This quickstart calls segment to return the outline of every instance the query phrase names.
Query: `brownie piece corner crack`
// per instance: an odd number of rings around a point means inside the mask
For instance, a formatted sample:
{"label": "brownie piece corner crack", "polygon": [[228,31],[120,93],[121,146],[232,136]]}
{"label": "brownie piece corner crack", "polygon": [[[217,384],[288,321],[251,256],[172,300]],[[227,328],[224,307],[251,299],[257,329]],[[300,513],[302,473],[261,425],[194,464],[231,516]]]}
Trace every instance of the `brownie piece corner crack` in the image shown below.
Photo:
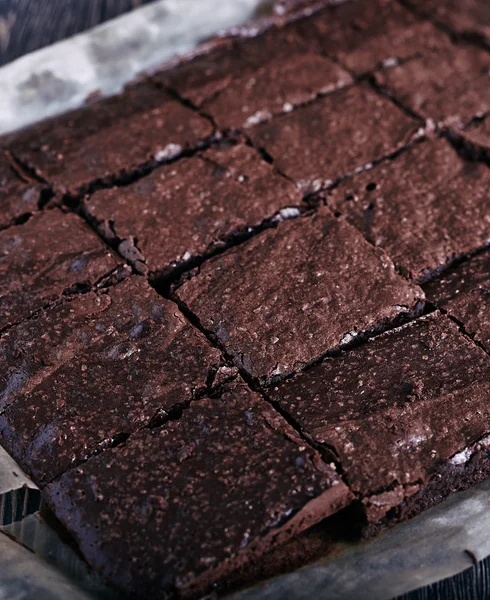
{"label": "brownie piece corner crack", "polygon": [[80,467],[70,470],[45,490],[45,494],[60,519],[76,537],[85,556],[109,581],[141,598],[158,597],[199,597],[235,569],[345,506],[351,498],[349,491],[336,474],[309,445],[299,439],[262,398],[237,381],[215,398],[205,397],[192,403],[179,419],[158,428],[137,433],[124,444],[91,459]]}
{"label": "brownie piece corner crack", "polygon": [[406,115],[388,100],[375,93],[366,82],[353,87],[336,92],[294,112],[250,129],[249,133],[256,147],[265,149],[273,159],[275,166],[293,180],[306,193],[316,192],[351,172],[371,167],[373,163],[393,153],[407,144],[418,130],[420,123]]}
{"label": "brownie piece corner crack", "polygon": [[416,314],[423,306],[423,294],[420,288],[405,281],[395,272],[393,265],[384,252],[369,245],[356,230],[334,216],[328,209],[321,209],[319,214],[280,223],[276,229],[269,230],[207,262],[201,267],[200,274],[178,288],[176,295],[199,320],[203,328],[212,334],[240,368],[264,383],[287,375],[310,364],[322,355],[408,315]]}
{"label": "brownie piece corner crack", "polygon": [[35,125],[5,138],[2,143],[59,192],[73,194],[90,189],[91,184],[109,184],[119,177],[128,177],[146,164],[168,160],[187,150],[196,147],[213,133],[213,128],[208,121],[176,100],[172,96],[149,81],[145,81],[128,86],[121,94],[96,101],[92,104]]}
{"label": "brownie piece corner crack", "polygon": [[311,35],[301,35],[296,22],[282,27],[273,26],[259,36],[248,38],[238,38],[228,44],[222,43],[214,45],[210,51],[172,69],[160,73],[155,76],[211,117],[220,130],[239,130],[270,119],[275,115],[293,110],[297,106],[313,100],[317,96],[351,84],[354,80],[348,72],[329,58],[322,55]]}
{"label": "brownie piece corner crack", "polygon": [[4,228],[21,220],[37,212],[45,186],[37,182],[31,181],[26,178],[22,177],[14,167],[12,160],[6,153],[0,149],[0,229]]}
{"label": "brownie piece corner crack", "polygon": [[490,6],[487,2],[480,0],[446,0],[442,3],[437,0],[406,0],[408,5],[417,12],[426,16],[449,30],[458,37],[484,45],[490,48]]}
{"label": "brownie piece corner crack", "polygon": [[377,524],[389,524],[413,515],[441,500],[453,490],[466,487],[490,475],[490,462],[482,441],[489,432],[490,357],[462,334],[454,323],[438,312],[384,334],[340,357],[327,360],[309,371],[270,390],[270,395],[300,426],[306,437],[336,453],[349,486],[363,502],[373,532]]}
{"label": "brownie piece corner crack", "polygon": [[378,0],[374,2],[365,2],[361,0],[351,0],[326,8],[302,25],[308,33],[316,39],[322,51],[338,60],[351,71],[361,75],[380,68],[388,68],[424,53],[446,40],[446,36],[429,22],[417,16],[407,9],[397,0]]}
{"label": "brownie piece corner crack", "polygon": [[431,119],[438,123],[454,125],[466,125],[474,118],[490,111],[490,54],[481,49],[467,44],[454,44],[447,42],[438,44],[431,50],[392,68],[378,71],[375,76],[379,85],[385,88],[401,103],[425,119]]}
{"label": "brownie piece corner crack", "polygon": [[121,189],[101,190],[85,200],[83,206],[86,215],[110,243],[118,245],[120,253],[132,262],[138,270],[148,272],[153,280],[176,275],[182,269],[191,267],[215,252],[250,234],[263,224],[281,217],[285,210],[287,215],[299,215],[303,208],[301,194],[292,183],[274,172],[273,168],[251,147],[239,143],[235,145],[223,144],[209,149],[201,154],[164,166],[141,180]]}
{"label": "brownie piece corner crack", "polygon": [[5,373],[0,396],[4,409],[0,416],[0,429],[3,445],[34,479],[42,487],[73,465],[78,464],[117,441],[119,434],[126,435],[150,424],[154,418],[163,419],[175,410],[181,408],[206,389],[210,377],[222,364],[221,356],[198,331],[188,324],[173,303],[158,296],[143,278],[134,276],[98,293],[92,292],[76,298],[71,302],[46,311],[37,319],[19,325],[0,338],[0,362]]}
{"label": "brownie piece corner crack", "polygon": [[424,286],[429,301],[456,320],[463,328],[465,332],[472,337],[490,353],[490,252],[487,250],[446,272],[439,278]]}
{"label": "brownie piece corner crack", "polygon": [[3,284],[0,296],[0,330],[26,318],[46,306],[76,291],[89,288],[106,275],[122,264],[121,260],[109,249],[80,217],[54,208],[34,215],[26,223],[0,231],[0,272],[2,276]]}
{"label": "brownie piece corner crack", "polygon": [[327,203],[333,210],[338,211],[373,244],[384,249],[398,268],[419,283],[431,279],[448,267],[455,261],[484,247],[490,241],[490,231],[488,189],[490,182],[490,171],[486,165],[462,159],[445,139],[436,139],[415,144],[394,159],[383,162],[371,170],[361,173],[343,181],[326,195]]}

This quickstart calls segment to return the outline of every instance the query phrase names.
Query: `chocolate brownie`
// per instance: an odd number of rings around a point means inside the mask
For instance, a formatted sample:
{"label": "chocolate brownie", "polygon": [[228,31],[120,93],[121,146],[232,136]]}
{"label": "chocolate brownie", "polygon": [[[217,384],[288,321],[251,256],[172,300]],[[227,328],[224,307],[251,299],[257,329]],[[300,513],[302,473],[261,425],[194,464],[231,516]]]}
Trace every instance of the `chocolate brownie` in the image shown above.
{"label": "chocolate brownie", "polygon": [[309,364],[323,354],[350,342],[367,331],[376,331],[402,315],[415,313],[422,303],[423,294],[418,287],[410,284],[397,275],[390,260],[382,250],[373,248],[357,231],[341,220],[336,219],[326,208],[318,214],[280,223],[276,229],[265,231],[251,240],[203,264],[198,275],[182,285],[176,292],[178,297],[199,320],[203,327],[211,332],[234,361],[251,376],[267,383],[273,378],[282,377]]}
{"label": "chocolate brownie", "polygon": [[384,249],[396,265],[408,276],[418,282],[429,279],[448,266],[453,260],[485,246],[490,239],[489,202],[490,170],[483,164],[463,160],[445,139],[416,143],[395,159],[381,163],[377,167],[346,180],[328,193],[327,202],[333,209],[342,213],[352,225],[356,226],[371,243]]}
{"label": "chocolate brownie", "polygon": [[467,125],[463,127],[454,127],[446,130],[446,134],[455,146],[459,148],[468,156],[486,163],[490,166],[490,112],[481,117],[474,119]]}
{"label": "chocolate brownie", "polygon": [[487,251],[464,263],[456,266],[441,277],[425,286],[428,297],[430,301],[461,323],[465,331],[481,344],[490,352],[490,252]]}
{"label": "chocolate brownie", "polygon": [[181,267],[194,263],[242,235],[246,235],[265,220],[300,215],[301,195],[292,183],[274,172],[273,168],[252,148],[240,144],[232,147],[225,146],[212,148],[201,155],[179,161],[156,170],[150,175],[124,188],[99,191],[85,201],[84,210],[106,239],[119,245],[120,252],[132,261],[140,272],[149,272],[152,277],[166,276]]}
{"label": "chocolate brownie", "polygon": [[451,124],[466,124],[476,117],[490,111],[490,54],[472,45],[455,45],[447,42],[438,45],[431,51],[420,55],[394,68],[377,71],[376,76],[379,85],[388,89],[392,95],[404,105],[424,118]]}
{"label": "chocolate brownie", "polygon": [[55,209],[32,216],[25,224],[8,228],[0,232],[0,273],[2,280],[2,290],[0,294],[0,329],[22,320],[46,305],[56,301],[71,293],[86,289],[95,284],[104,276],[121,265],[121,261],[100,239],[81,218],[73,214],[65,214]]}
{"label": "chocolate brownie", "polygon": [[352,78],[342,67],[320,53],[319,49],[310,36],[300,36],[295,23],[282,29],[274,27],[260,36],[248,39],[234,40],[230,46],[224,44],[213,47],[211,53],[201,55],[186,64],[181,64],[175,69],[157,75],[163,82],[212,117],[219,129],[240,129],[268,120],[274,115],[291,111],[296,106],[312,100],[320,93],[324,94],[352,83]]}
{"label": "chocolate brownie", "polygon": [[93,182],[110,182],[113,176],[125,176],[147,162],[169,160],[185,150],[197,146],[201,140],[212,134],[212,128],[209,122],[171,97],[168,93],[147,82],[129,86],[121,95],[103,99],[80,109],[38,124],[9,137],[4,143],[21,161],[34,169],[38,176],[49,182],[60,192],[72,192],[85,189]]}
{"label": "chocolate brownie", "polygon": [[60,519],[75,536],[86,558],[110,581],[140,598],[177,596],[181,598],[200,595],[239,566],[343,507],[350,500],[350,494],[331,466],[323,462],[318,454],[302,440],[268,404],[241,383],[213,398],[207,397],[192,403],[179,419],[170,421],[161,427],[135,434],[122,446],[106,451],[77,468],[71,470],[45,490],[46,496]]}
{"label": "chocolate brownie", "polygon": [[44,485],[62,472],[125,435],[147,425],[156,416],[160,417],[191,400],[198,391],[203,391],[220,365],[220,355],[195,328],[188,324],[173,303],[158,296],[145,280],[134,276],[108,289],[99,297],[85,296],[71,306],[72,310],[66,321],[54,326],[54,331],[44,329],[47,323],[60,323],[59,317],[67,315],[64,306],[37,322],[31,329],[36,339],[44,335],[44,344],[41,356],[37,354],[39,343],[25,344],[25,328],[13,329],[8,340],[2,341],[3,361],[18,366],[3,387],[15,386],[21,373],[26,381],[20,390],[10,395],[9,403],[0,416],[2,444],[33,478],[38,485]]}
{"label": "chocolate brownie", "polygon": [[[490,464],[487,458],[478,455],[479,447],[474,445],[480,442],[482,450],[485,446],[482,436],[489,434],[490,357],[462,334],[454,323],[442,315],[435,313],[396,330],[388,332],[337,358],[327,360],[309,371],[270,390],[271,397],[298,423],[305,435],[340,462],[345,480],[363,502],[369,521],[376,522],[386,517],[402,518],[441,499],[453,490],[468,484],[467,473],[472,482],[490,475]],[[483,459],[480,472],[473,472],[474,461]]]}
{"label": "chocolate brownie", "polygon": [[37,211],[40,203],[43,186],[36,182],[30,180],[19,172],[15,167],[14,163],[8,155],[0,150],[0,229],[25,219],[32,213]]}
{"label": "chocolate brownie", "polygon": [[443,27],[449,29],[452,33],[464,38],[482,43],[490,46],[490,4],[485,0],[445,0],[443,3],[438,0],[405,0],[410,7],[420,14],[430,18]]}
{"label": "chocolate brownie", "polygon": [[398,0],[378,0],[374,2],[367,2],[363,0],[352,0],[335,7],[326,8],[313,18],[300,25],[304,32],[317,40],[323,52],[338,59],[341,63],[357,74],[365,73],[381,67],[390,67],[431,49],[434,45],[446,40],[444,34],[436,29],[430,22],[423,20],[402,6]]}
{"label": "chocolate brownie", "polygon": [[274,165],[292,179],[305,192],[317,191],[343,176],[372,163],[402,147],[409,141],[418,127],[418,122],[408,117],[388,100],[378,95],[366,83],[334,93],[294,112],[253,128],[249,132],[256,146],[264,149],[274,160]]}

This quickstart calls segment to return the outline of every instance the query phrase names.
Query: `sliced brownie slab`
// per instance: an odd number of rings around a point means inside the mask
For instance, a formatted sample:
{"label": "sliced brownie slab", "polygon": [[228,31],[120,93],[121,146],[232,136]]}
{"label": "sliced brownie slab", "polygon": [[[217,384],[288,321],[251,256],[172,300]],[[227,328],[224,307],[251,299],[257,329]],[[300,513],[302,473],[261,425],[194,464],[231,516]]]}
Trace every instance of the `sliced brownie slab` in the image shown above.
{"label": "sliced brownie slab", "polygon": [[192,403],[179,418],[157,428],[140,432],[129,438],[125,444],[105,452],[68,472],[45,490],[45,494],[58,517],[75,536],[84,555],[108,580],[139,598],[200,596],[215,583],[251,559],[258,558],[272,546],[286,540],[343,507],[351,498],[347,488],[339,479],[332,467],[322,461],[318,453],[305,443],[265,401],[242,384],[237,384],[216,397],[206,397]]}
{"label": "sliced brownie slab", "polygon": [[197,330],[187,323],[174,304],[162,298],[141,278],[133,277],[101,292],[83,295],[68,303],[45,312],[37,319],[9,331],[7,336],[0,339],[0,361],[8,374],[3,387],[3,410],[0,414],[0,428],[2,444],[33,478],[41,487],[64,471],[107,446],[117,443],[130,433],[146,425],[152,420],[182,407],[211,382],[220,365],[220,356]]}
{"label": "sliced brownie slab", "polygon": [[490,475],[490,463],[487,449],[490,444],[490,357],[462,334],[454,323],[442,315],[436,313],[376,338],[338,358],[329,359],[305,373],[274,388],[270,394],[301,428],[305,435],[340,461],[346,481],[363,502],[370,522],[406,518],[439,501],[455,489],[467,486]]}

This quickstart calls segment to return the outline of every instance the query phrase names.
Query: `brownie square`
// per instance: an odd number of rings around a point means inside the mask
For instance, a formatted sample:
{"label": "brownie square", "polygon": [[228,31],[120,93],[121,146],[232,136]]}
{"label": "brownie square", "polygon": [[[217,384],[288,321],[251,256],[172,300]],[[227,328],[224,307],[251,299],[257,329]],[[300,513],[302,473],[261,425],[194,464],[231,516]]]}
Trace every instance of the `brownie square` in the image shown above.
{"label": "brownie square", "polygon": [[470,335],[490,353],[490,253],[487,251],[448,271],[440,278],[430,283],[425,286],[428,298],[432,303],[458,321],[463,327],[465,332]]}
{"label": "brownie square", "polygon": [[140,272],[148,272],[152,278],[169,276],[184,266],[188,267],[241,236],[246,235],[268,219],[301,214],[301,195],[293,184],[281,176],[250,147],[240,144],[211,148],[202,154],[156,170],[148,176],[124,188],[99,191],[84,201],[84,211],[105,238],[118,245],[119,251],[129,259]]}
{"label": "brownie square", "polygon": [[463,160],[445,139],[417,143],[392,160],[383,162],[371,171],[367,171],[346,180],[328,193],[327,202],[335,210],[341,212],[350,223],[360,230],[370,243],[383,248],[398,268],[417,282],[422,282],[435,276],[456,260],[490,243],[490,220],[488,191],[490,184],[490,170],[483,164]]}
{"label": "brownie square", "polygon": [[93,183],[108,182],[115,176],[121,177],[136,170],[147,162],[172,159],[184,150],[195,147],[205,138],[211,135],[212,128],[209,122],[149,82],[129,86],[122,94],[101,100],[85,107],[40,123],[7,138],[4,143],[21,161],[35,170],[38,176],[46,180],[61,193],[83,191]]}
{"label": "brownie square", "polygon": [[272,546],[286,540],[343,507],[351,496],[330,465],[323,462],[317,452],[307,445],[268,404],[244,385],[238,384],[214,398],[206,397],[192,403],[177,420],[172,420],[161,427],[136,433],[122,446],[104,452],[76,469],[72,469],[45,490],[45,495],[61,520],[75,536],[86,559],[110,581],[138,598],[165,597],[200,597],[216,582],[251,559],[262,556]]}
{"label": "brownie square", "polygon": [[73,214],[65,214],[55,209],[33,215],[27,223],[0,231],[0,272],[3,283],[0,295],[0,329],[24,319],[46,305],[54,302],[67,295],[94,285],[104,276],[121,265],[121,261],[100,239],[81,218]]}
{"label": "brownie square", "polygon": [[29,180],[20,174],[16,168],[8,155],[0,150],[0,229],[4,228],[10,225],[23,220],[38,210],[42,192],[44,187],[38,183]]}
{"label": "brownie square", "polygon": [[340,461],[345,480],[362,501],[369,521],[405,518],[441,500],[453,490],[469,485],[490,475],[490,463],[488,459],[489,431],[490,357],[460,333],[457,326],[438,312],[386,333],[339,357],[326,361],[307,372],[274,388],[270,394],[300,427],[306,436]]}
{"label": "brownie square", "polygon": [[220,366],[220,355],[195,328],[188,324],[173,303],[160,297],[144,280],[134,276],[96,295],[90,294],[81,298],[70,306],[73,312],[59,330],[52,333],[44,327],[66,315],[65,307],[53,309],[29,328],[36,339],[44,335],[43,361],[36,352],[39,344],[26,345],[26,328],[10,330],[8,340],[1,338],[2,362],[10,364],[9,377],[3,389],[11,387],[10,381],[18,382],[20,373],[24,374],[22,387],[9,394],[8,404],[0,416],[1,443],[31,475],[38,485],[44,485],[69,468],[132,432],[147,425],[155,417],[159,417],[180,408],[205,389]]}
{"label": "brownie square", "polygon": [[291,113],[251,129],[249,133],[256,146],[264,149],[274,160],[274,165],[294,181],[305,193],[317,191],[349,173],[367,166],[402,147],[411,139],[418,126],[417,121],[408,117],[388,100],[375,93],[368,84],[361,84],[354,87],[339,91]]}
{"label": "brownie square", "polygon": [[382,250],[373,248],[357,231],[341,220],[336,219],[326,208],[318,214],[280,223],[276,229],[265,231],[247,242],[203,263],[198,275],[182,285],[176,292],[178,297],[199,320],[202,326],[213,334],[238,366],[265,383],[304,367],[328,352],[350,342],[358,336],[378,330],[402,315],[415,313],[421,306],[423,295],[420,289],[402,279],[395,271],[392,263]]}
{"label": "brownie square", "polygon": [[381,86],[387,88],[394,97],[404,105],[424,118],[451,124],[466,124],[476,117],[490,111],[490,55],[479,48],[469,45],[455,45],[448,42],[436,46],[432,51],[422,54],[398,66],[376,72],[376,79]]}
{"label": "brownie square", "polygon": [[324,53],[334,57],[353,72],[360,74],[372,71],[378,68],[393,66],[424,52],[446,39],[443,33],[439,31],[429,22],[422,19],[401,5],[398,0],[378,0],[374,2],[367,2],[363,0],[351,0],[336,6],[326,8],[310,20],[304,22],[304,33],[314,37]]}
{"label": "brownie square", "polygon": [[484,0],[446,0],[443,2],[436,0],[406,0],[408,5],[421,14],[429,17],[437,23],[443,26],[459,36],[490,45],[490,4]]}
{"label": "brownie square", "polygon": [[210,53],[201,55],[186,64],[180,64],[173,70],[161,73],[157,77],[211,117],[220,130],[236,130],[269,120],[272,116],[292,110],[296,106],[312,100],[319,94],[324,94],[352,83],[352,77],[347,71],[327,57],[323,56],[311,35],[301,36],[295,23],[281,29],[274,27],[259,36],[215,46]]}

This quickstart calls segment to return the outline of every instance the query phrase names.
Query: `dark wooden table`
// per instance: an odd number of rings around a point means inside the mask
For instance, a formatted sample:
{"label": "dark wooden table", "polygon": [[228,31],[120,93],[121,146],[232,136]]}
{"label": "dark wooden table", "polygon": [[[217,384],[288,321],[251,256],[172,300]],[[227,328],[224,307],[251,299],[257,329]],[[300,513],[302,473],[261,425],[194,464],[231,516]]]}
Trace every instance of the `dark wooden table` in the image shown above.
{"label": "dark wooden table", "polygon": [[7,63],[25,54],[85,30],[153,0],[0,0],[0,65]]}

